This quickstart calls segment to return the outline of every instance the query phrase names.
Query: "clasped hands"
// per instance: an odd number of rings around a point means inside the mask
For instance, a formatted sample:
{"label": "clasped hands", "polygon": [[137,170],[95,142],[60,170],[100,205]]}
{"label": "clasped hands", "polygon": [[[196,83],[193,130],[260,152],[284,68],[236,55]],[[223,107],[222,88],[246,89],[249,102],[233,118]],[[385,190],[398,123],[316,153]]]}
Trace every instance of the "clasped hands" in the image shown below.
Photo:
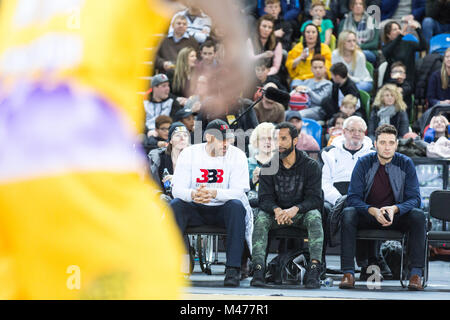
{"label": "clasped hands", "polygon": [[207,189],[205,185],[200,185],[197,189],[191,192],[191,197],[194,203],[206,204],[210,202],[211,202],[211,200],[216,198],[217,194],[217,190],[213,189]]}
{"label": "clasped hands", "polygon": [[288,209],[284,209],[278,208],[274,210],[275,218],[275,219],[279,225],[283,225],[285,224],[289,225],[293,224],[292,218],[298,213],[299,208],[295,206],[292,207]]}
{"label": "clasped hands", "polygon": [[[388,227],[388,226],[392,225],[394,219],[394,215],[398,210],[399,209],[395,206],[386,206],[379,209],[374,207],[369,208],[369,213],[373,216],[374,216],[377,221],[384,227]],[[387,220],[384,216],[385,213],[387,213],[390,219],[390,221]]]}

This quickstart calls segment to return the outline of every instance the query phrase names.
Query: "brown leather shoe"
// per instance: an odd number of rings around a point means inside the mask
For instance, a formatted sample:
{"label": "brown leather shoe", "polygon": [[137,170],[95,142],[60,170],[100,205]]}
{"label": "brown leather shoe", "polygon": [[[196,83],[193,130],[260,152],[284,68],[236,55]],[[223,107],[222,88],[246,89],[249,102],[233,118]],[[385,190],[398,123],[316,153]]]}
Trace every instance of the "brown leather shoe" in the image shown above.
{"label": "brown leather shoe", "polygon": [[424,289],[422,285],[421,277],[417,276],[419,275],[414,275],[409,279],[409,283],[408,288],[409,290],[418,291],[423,291]]}
{"label": "brown leather shoe", "polygon": [[355,286],[355,281],[354,276],[350,273],[345,273],[339,285],[339,288],[342,289],[353,289]]}

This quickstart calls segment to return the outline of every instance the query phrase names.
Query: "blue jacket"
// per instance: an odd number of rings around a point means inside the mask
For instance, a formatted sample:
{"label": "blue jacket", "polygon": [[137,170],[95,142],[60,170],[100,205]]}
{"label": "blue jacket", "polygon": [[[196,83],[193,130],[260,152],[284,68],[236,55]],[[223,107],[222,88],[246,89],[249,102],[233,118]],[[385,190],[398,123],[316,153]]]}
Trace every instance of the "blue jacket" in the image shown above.
{"label": "blue jacket", "polygon": [[[415,167],[412,160],[408,157],[396,152],[393,158],[386,166],[386,170],[394,194],[395,204],[398,207],[400,216],[407,213],[414,208],[420,208],[421,198],[418,180]],[[347,202],[347,206],[356,208],[357,211],[367,213],[370,206],[365,202],[372,187],[375,175],[379,167],[379,161],[376,153],[371,153],[360,158],[357,162],[353,171],[348,192]]]}
{"label": "blue jacket", "polygon": [[[396,10],[400,1],[401,0],[382,0],[381,7],[381,20],[385,20],[391,18]],[[417,21],[421,22],[423,18],[425,15],[425,5],[426,1],[424,0],[412,0],[412,4],[411,6],[412,10],[412,14]]]}
{"label": "blue jacket", "polygon": [[436,71],[432,73],[428,81],[427,94],[427,98],[429,106],[430,107],[437,105],[441,101],[445,100],[450,99],[450,86],[445,90],[442,89],[441,72],[440,70],[436,70]]}
{"label": "blue jacket", "polygon": [[[431,128],[428,128],[424,134],[424,141],[429,143],[434,142],[435,142],[435,129]],[[450,137],[450,125],[448,126],[447,127],[447,136]]]}
{"label": "blue jacket", "polygon": [[[301,12],[301,8],[300,1],[298,0],[281,0],[280,2],[284,21],[285,20],[296,20],[297,18]],[[258,13],[259,18],[267,13],[264,10],[265,4],[265,0],[258,0],[258,5],[257,7]]]}

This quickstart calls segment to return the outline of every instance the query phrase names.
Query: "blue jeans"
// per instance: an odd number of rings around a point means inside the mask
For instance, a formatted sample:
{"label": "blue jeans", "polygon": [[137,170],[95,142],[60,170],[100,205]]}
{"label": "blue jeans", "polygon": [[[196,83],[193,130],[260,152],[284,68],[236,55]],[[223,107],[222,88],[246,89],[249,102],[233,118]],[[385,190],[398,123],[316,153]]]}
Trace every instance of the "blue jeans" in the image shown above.
{"label": "blue jeans", "polygon": [[363,52],[365,56],[367,61],[368,61],[374,65],[375,65],[377,56],[376,58],[375,52],[374,54],[372,51],[368,50],[363,50]]}
{"label": "blue jeans", "polygon": [[227,231],[226,266],[240,268],[241,266],[241,260],[244,248],[245,236],[245,222],[246,210],[240,200],[231,200],[220,206],[210,206],[199,204],[192,202],[186,202],[176,197],[170,204],[174,212],[176,221],[183,235],[188,226],[215,225],[225,227]]}
{"label": "blue jeans", "polygon": [[363,213],[359,212],[353,207],[346,207],[342,213],[341,230],[341,270],[354,270],[354,263],[357,230],[366,229],[399,230],[409,233],[409,241],[408,260],[410,263],[410,268],[424,268],[425,262],[425,248],[426,226],[425,215],[421,209],[414,209],[402,215],[395,214],[392,225],[388,227],[382,227],[378,221],[371,215],[367,212]]}
{"label": "blue jeans", "polygon": [[432,37],[435,35],[443,33],[450,32],[450,24],[442,24],[432,18],[428,17],[425,17],[422,23],[422,30],[423,36],[426,42],[429,44]]}
{"label": "blue jeans", "polygon": [[373,86],[373,82],[365,81],[360,81],[356,83],[356,85],[359,90],[363,90],[369,93],[372,91]]}

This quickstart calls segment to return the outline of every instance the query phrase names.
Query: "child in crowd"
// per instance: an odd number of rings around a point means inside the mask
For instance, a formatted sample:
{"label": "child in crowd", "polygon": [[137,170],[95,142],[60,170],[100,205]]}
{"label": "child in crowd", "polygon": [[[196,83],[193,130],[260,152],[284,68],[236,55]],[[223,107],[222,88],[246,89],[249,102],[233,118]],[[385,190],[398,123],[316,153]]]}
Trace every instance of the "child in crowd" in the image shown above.
{"label": "child in crowd", "polygon": [[399,88],[402,95],[403,99],[407,106],[407,111],[408,115],[412,115],[410,113],[412,106],[412,97],[413,91],[412,87],[408,81],[406,80],[407,76],[406,71],[406,66],[402,62],[398,61],[393,63],[391,69],[390,77],[387,82],[388,83],[394,84]]}
{"label": "child in crowd", "polygon": [[340,107],[340,112],[341,112],[347,115],[347,117],[349,117],[355,114],[356,110],[356,106],[358,102],[358,98],[350,94],[347,94],[342,101],[342,103]]}
{"label": "child in crowd", "polygon": [[331,37],[334,27],[333,22],[329,19],[323,19],[326,15],[326,10],[324,2],[320,0],[316,0],[312,2],[310,9],[310,14],[312,19],[305,22],[302,26],[300,31],[303,33],[304,30],[307,25],[312,23],[318,27],[320,31],[320,38],[321,42],[329,46],[330,45]]}
{"label": "child in crowd", "polygon": [[343,124],[345,119],[349,117],[349,115],[343,112],[337,112],[329,122],[328,124],[328,128],[327,132],[329,136],[327,146],[330,146],[334,138],[335,138],[343,134]]}

